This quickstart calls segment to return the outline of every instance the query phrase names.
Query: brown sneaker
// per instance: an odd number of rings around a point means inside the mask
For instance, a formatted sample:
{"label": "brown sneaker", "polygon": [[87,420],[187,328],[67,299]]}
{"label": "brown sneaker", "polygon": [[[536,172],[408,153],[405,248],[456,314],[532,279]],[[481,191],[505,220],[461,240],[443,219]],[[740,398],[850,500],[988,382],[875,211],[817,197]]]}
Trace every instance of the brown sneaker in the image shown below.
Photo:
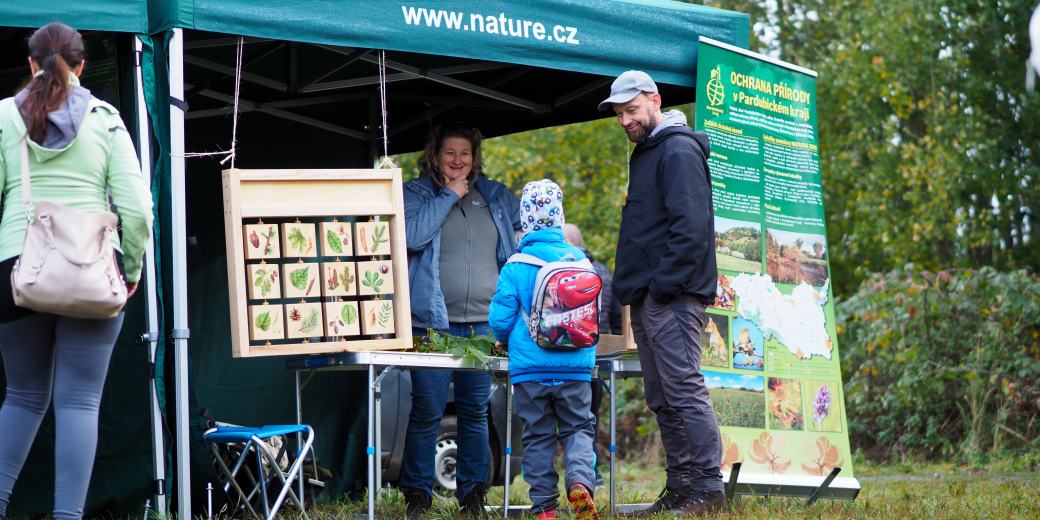
{"label": "brown sneaker", "polygon": [[592,493],[584,484],[576,483],[570,486],[568,490],[568,499],[573,507],[573,520],[599,520],[599,517]]}
{"label": "brown sneaker", "polygon": [[719,512],[728,512],[729,509],[725,494],[721,491],[715,491],[693,490],[688,495],[686,499],[669,511],[680,517],[697,517]]}
{"label": "brown sneaker", "polygon": [[634,516],[638,518],[648,518],[673,509],[688,498],[688,493],[686,488],[676,488],[666,487],[661,492],[655,502],[649,507],[640,511],[635,512]]}

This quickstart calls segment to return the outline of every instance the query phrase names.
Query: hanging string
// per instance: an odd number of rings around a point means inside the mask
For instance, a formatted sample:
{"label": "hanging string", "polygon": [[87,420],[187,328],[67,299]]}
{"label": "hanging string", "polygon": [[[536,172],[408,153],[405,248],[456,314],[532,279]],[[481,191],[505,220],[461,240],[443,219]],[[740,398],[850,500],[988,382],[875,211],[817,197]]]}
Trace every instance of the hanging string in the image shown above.
{"label": "hanging string", "polygon": [[388,130],[387,126],[388,114],[386,96],[385,50],[380,50],[378,61],[378,68],[379,88],[381,111],[381,123],[383,146],[384,155],[381,159],[378,167],[381,169],[391,169],[397,167],[388,154]]}
{"label": "hanging string", "polygon": [[239,37],[237,47],[236,55],[235,82],[233,102],[233,124],[230,150],[213,152],[198,152],[184,153],[181,157],[188,158],[215,156],[225,156],[220,162],[222,166],[230,160],[230,168],[235,169],[235,162],[237,142],[237,126],[239,115],[239,105],[244,41],[244,37]]}

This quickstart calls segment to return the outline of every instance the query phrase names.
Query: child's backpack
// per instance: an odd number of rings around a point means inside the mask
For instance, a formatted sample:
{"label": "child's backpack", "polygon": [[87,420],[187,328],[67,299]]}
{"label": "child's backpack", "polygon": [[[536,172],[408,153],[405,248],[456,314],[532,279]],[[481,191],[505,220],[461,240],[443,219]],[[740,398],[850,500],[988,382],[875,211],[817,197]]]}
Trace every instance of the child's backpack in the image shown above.
{"label": "child's backpack", "polygon": [[507,263],[524,263],[539,267],[531,303],[530,317],[520,309],[527,323],[531,338],[541,347],[548,350],[571,351],[595,346],[599,339],[599,294],[602,288],[602,281],[589,260],[547,262],[529,254],[517,253],[510,257]]}

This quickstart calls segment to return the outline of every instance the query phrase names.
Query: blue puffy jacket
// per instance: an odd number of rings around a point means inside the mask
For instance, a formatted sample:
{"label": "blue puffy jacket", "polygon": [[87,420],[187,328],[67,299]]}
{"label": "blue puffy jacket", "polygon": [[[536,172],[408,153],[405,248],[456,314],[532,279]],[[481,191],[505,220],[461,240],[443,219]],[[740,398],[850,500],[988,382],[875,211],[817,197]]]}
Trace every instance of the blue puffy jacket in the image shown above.
{"label": "blue puffy jacket", "polygon": [[[449,325],[446,306],[441,288],[439,272],[440,257],[441,227],[452,207],[460,200],[453,190],[438,187],[427,174],[405,182],[403,192],[412,320],[412,326],[418,328],[447,329]],[[503,266],[515,249],[515,232],[520,229],[519,214],[519,200],[504,184],[489,180],[484,174],[478,174],[473,184],[489,206],[499,237],[496,255],[499,267]]]}
{"label": "blue puffy jacket", "polygon": [[[540,380],[558,380],[591,381],[591,372],[595,364],[595,348],[586,348],[571,352],[552,351],[541,348],[532,339],[520,309],[530,315],[534,288],[539,267],[527,264],[511,263],[501,269],[496,292],[490,305],[489,324],[497,340],[508,344],[510,375],[513,383]],[[548,262],[568,260],[580,260],[587,258],[581,250],[565,242],[562,231],[557,228],[549,228],[529,233],[520,241],[519,252],[532,255]]]}

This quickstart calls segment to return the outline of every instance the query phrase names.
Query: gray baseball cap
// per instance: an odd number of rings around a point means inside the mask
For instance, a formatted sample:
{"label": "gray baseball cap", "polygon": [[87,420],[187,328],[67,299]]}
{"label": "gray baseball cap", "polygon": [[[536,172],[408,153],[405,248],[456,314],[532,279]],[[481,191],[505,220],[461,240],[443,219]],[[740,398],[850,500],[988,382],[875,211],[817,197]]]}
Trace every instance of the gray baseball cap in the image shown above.
{"label": "gray baseball cap", "polygon": [[641,71],[629,70],[619,75],[612,84],[610,96],[599,104],[598,109],[602,111],[609,109],[614,103],[626,103],[630,101],[640,93],[657,93],[658,89],[655,83],[647,73]]}

